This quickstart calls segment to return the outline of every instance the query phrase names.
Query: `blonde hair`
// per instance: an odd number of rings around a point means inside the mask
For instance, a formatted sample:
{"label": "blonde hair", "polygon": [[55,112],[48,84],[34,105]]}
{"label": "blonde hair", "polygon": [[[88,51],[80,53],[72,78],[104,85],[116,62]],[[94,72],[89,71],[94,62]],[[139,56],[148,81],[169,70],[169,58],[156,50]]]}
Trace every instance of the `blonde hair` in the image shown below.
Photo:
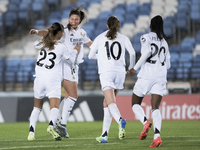
{"label": "blonde hair", "polygon": [[55,44],[56,44],[56,41],[54,39],[57,34],[59,31],[63,32],[64,30],[64,29],[63,25],[57,22],[56,22],[52,24],[53,25],[48,28],[48,33],[45,35],[40,43],[38,43],[38,46],[42,44],[43,45],[41,49],[40,50],[45,48],[49,48],[47,49],[51,50],[53,49]]}

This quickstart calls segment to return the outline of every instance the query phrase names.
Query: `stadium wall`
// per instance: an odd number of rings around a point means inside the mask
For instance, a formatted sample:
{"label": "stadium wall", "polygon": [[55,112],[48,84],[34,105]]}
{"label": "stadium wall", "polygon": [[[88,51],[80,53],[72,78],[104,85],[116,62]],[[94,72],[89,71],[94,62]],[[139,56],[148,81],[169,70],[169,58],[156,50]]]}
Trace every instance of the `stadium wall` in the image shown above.
{"label": "stadium wall", "polygon": [[[164,96],[160,106],[161,114],[163,120],[200,120],[200,94],[194,94],[192,95],[166,95]],[[33,97],[0,97],[0,123],[7,122],[18,122],[29,121],[30,114],[33,108]],[[97,95],[93,96],[80,96],[72,111],[72,112],[68,120],[72,122],[76,121],[80,122],[87,121],[87,122],[92,121],[101,121],[103,118],[103,101],[104,97],[101,95]],[[131,108],[131,95],[118,95],[117,98],[117,105],[120,110],[122,117],[129,121],[136,120],[135,116]],[[45,122],[49,121],[50,107],[49,102],[47,98],[44,99],[43,109],[40,115],[39,120],[41,122]],[[144,99],[142,105],[144,109],[146,115],[151,121],[151,114],[150,95],[147,95]]]}

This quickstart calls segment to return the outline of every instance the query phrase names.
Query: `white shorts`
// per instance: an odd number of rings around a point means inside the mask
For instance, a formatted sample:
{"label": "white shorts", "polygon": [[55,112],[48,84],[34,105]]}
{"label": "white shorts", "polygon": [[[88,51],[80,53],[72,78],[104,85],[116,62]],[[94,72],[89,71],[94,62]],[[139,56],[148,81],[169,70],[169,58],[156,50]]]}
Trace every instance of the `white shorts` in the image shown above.
{"label": "white shorts", "polygon": [[79,68],[77,64],[76,66],[75,73],[73,71],[73,74],[71,68],[67,63],[63,63],[63,78],[66,80],[74,82],[77,82],[78,85],[78,72]]}
{"label": "white shorts", "polygon": [[38,99],[43,99],[46,95],[49,98],[59,98],[60,100],[61,96],[61,78],[60,80],[58,79],[41,78],[38,78],[36,77],[34,81],[34,97]]}
{"label": "white shorts", "polygon": [[137,80],[133,89],[133,93],[140,97],[144,97],[147,93],[160,95],[163,96],[165,94],[166,90],[166,81],[161,78],[150,80],[139,78],[137,79],[139,80]]}
{"label": "white shorts", "polygon": [[120,72],[104,72],[106,73],[102,73],[99,75],[102,91],[103,91],[107,89],[112,89],[110,88],[117,89],[122,89],[125,87],[123,86],[125,79],[126,73]]}

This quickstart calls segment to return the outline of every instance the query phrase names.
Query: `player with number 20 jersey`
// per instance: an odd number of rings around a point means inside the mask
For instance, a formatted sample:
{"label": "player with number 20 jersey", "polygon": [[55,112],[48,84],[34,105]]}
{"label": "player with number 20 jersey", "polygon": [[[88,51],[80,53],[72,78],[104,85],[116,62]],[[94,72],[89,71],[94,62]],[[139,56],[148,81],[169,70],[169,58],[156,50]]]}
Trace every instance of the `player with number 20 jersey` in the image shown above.
{"label": "player with number 20 jersey", "polygon": [[134,67],[135,70],[138,70],[141,66],[141,69],[138,74],[138,78],[151,79],[163,78],[164,81],[166,81],[167,70],[170,66],[170,55],[167,42],[166,42],[164,38],[161,40],[157,37],[156,33],[152,32],[143,35],[140,39],[142,47],[141,48],[141,52],[142,56],[141,57]]}

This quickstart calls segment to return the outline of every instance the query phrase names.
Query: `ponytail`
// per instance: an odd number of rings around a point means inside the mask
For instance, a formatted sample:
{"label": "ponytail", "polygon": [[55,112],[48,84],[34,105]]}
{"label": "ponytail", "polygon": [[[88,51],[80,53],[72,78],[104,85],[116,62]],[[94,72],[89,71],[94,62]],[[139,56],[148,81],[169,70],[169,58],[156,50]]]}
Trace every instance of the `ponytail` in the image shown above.
{"label": "ponytail", "polygon": [[161,16],[159,15],[156,16],[151,19],[151,24],[150,25],[151,31],[155,32],[160,40],[164,39],[163,38],[167,40],[168,39],[173,38],[174,34],[169,36],[166,36],[163,29],[163,20]]}
{"label": "ponytail", "polygon": [[111,16],[107,21],[107,23],[109,30],[106,35],[106,37],[110,40],[112,40],[116,38],[117,33],[119,26],[119,21],[117,17],[113,16]]}
{"label": "ponytail", "polygon": [[55,44],[56,44],[56,41],[54,39],[57,34],[59,31],[63,32],[64,30],[64,29],[63,25],[57,22],[56,21],[53,25],[48,28],[48,32],[43,38],[41,42],[37,44],[39,45],[43,44],[42,48],[40,50],[45,48],[49,48],[47,49],[51,50],[53,49]]}

